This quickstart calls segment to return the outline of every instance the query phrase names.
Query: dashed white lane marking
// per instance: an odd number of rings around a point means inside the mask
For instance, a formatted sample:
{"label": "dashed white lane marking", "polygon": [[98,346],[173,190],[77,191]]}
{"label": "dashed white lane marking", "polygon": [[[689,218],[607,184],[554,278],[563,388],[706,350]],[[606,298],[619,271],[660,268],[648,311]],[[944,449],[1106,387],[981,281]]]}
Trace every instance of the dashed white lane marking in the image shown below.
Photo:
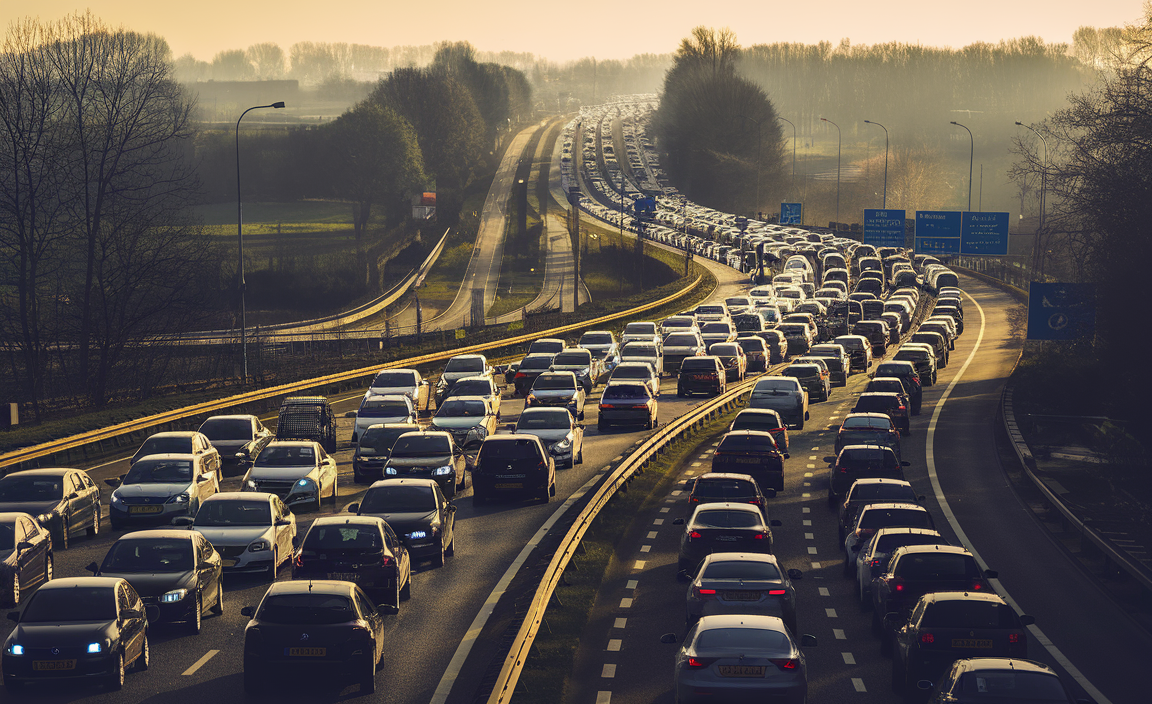
{"label": "dashed white lane marking", "polygon": [[811,568],[813,570],[817,570],[821,569],[821,564],[820,562],[812,561],[814,562],[810,562]]}
{"label": "dashed white lane marking", "polygon": [[678,496],[682,494],[682,490],[673,490],[671,493],[672,496]]}
{"label": "dashed white lane marking", "polygon": [[808,469],[815,469],[815,464],[810,463],[806,465]]}
{"label": "dashed white lane marking", "polygon": [[638,586],[638,580],[633,579],[627,581],[626,585],[626,589],[631,590],[635,590]]}
{"label": "dashed white lane marking", "polygon": [[831,414],[829,417],[829,419],[836,419],[838,418],[838,414]]}
{"label": "dashed white lane marking", "polygon": [[670,512],[670,508],[668,507],[663,507],[658,511],[661,513],[666,513]]}
{"label": "dashed white lane marking", "polygon": [[647,535],[647,539],[654,539],[658,536],[658,531],[650,531]]}
{"label": "dashed white lane marking", "polygon": [[817,455],[812,455],[808,458],[811,460],[813,460],[817,459]]}
{"label": "dashed white lane marking", "polygon": [[655,519],[654,518],[653,524],[657,526],[663,525],[665,519],[659,518]]}
{"label": "dashed white lane marking", "polygon": [[849,652],[842,652],[841,654],[845,665],[855,665],[856,663],[855,659],[853,654]]}
{"label": "dashed white lane marking", "polygon": [[812,510],[808,507],[802,507],[802,513],[806,514],[810,513],[810,510]]}
{"label": "dashed white lane marking", "polygon": [[634,564],[634,570],[643,570],[647,562],[643,560],[636,560]]}
{"label": "dashed white lane marking", "polygon": [[817,553],[817,548],[814,546],[808,546],[807,550],[809,555],[816,555]]}
{"label": "dashed white lane marking", "polygon": [[641,547],[640,552],[645,553],[649,553],[651,549],[651,545],[644,545],[642,546]]}
{"label": "dashed white lane marking", "polygon": [[[864,684],[863,680],[860,678],[851,678],[852,683],[856,692],[863,693],[867,691]],[[596,704],[600,704],[599,702]]]}
{"label": "dashed white lane marking", "polygon": [[194,674],[213,657],[221,651],[218,650],[208,650],[202,657],[181,674],[184,676],[190,676]]}
{"label": "dashed white lane marking", "polygon": [[811,496],[811,494],[806,492],[804,493],[802,493],[802,498],[810,498]]}
{"label": "dashed white lane marking", "polygon": [[611,704],[611,691],[598,691],[596,698],[596,704]]}
{"label": "dashed white lane marking", "polygon": [[814,451],[818,451],[819,449],[819,447],[812,447],[811,450]]}
{"label": "dashed white lane marking", "polygon": [[814,533],[805,533],[804,535],[806,540],[814,540]]}
{"label": "dashed white lane marking", "polygon": [[824,587],[819,587],[818,592],[820,596],[826,597],[830,596],[830,592],[828,588]]}
{"label": "dashed white lane marking", "polygon": [[805,477],[803,478],[811,478],[814,476],[812,472],[805,472],[803,476]]}
{"label": "dashed white lane marking", "polygon": [[617,462],[621,460],[623,456],[621,455],[616,457],[611,461],[616,462]]}
{"label": "dashed white lane marking", "polygon": [[840,640],[846,640],[846,635],[842,629],[833,629],[833,635],[835,639]]}
{"label": "dashed white lane marking", "polygon": [[622,639],[609,639],[607,646],[607,651],[617,652],[621,650],[622,644]]}
{"label": "dashed white lane marking", "polygon": [[803,486],[808,487],[809,487],[813,484],[810,482],[803,482]]}
{"label": "dashed white lane marking", "polygon": [[604,678],[614,678],[616,671],[616,664],[604,664],[603,667],[601,677]]}
{"label": "dashed white lane marking", "polygon": [[670,498],[672,497],[665,499],[665,503],[673,503],[677,500],[674,498]]}
{"label": "dashed white lane marking", "polygon": [[836,610],[833,608],[825,608],[826,616],[830,618],[837,618],[838,616]]}
{"label": "dashed white lane marking", "polygon": [[702,466],[702,462],[694,462],[690,464],[693,467],[698,467]]}
{"label": "dashed white lane marking", "polygon": [[812,521],[809,519],[805,519],[803,520],[802,521],[802,525],[805,526],[812,526]]}
{"label": "dashed white lane marking", "polygon": [[628,618],[616,618],[614,622],[614,628],[625,629],[627,622]]}
{"label": "dashed white lane marking", "polygon": [[619,606],[619,608],[631,608],[633,602],[633,598],[627,597],[621,599]]}

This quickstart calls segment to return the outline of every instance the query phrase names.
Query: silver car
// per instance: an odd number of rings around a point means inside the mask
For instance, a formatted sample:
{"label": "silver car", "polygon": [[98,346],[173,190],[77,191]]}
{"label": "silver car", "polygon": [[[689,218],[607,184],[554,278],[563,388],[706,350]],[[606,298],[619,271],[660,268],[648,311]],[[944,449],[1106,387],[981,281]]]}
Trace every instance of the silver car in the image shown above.
{"label": "silver car", "polygon": [[790,377],[771,377],[759,379],[749,396],[748,408],[762,408],[775,410],[786,423],[799,429],[803,429],[805,421],[809,418],[808,405],[808,395],[797,379]]}
{"label": "silver car", "polygon": [[620,364],[636,362],[647,363],[651,365],[658,375],[663,375],[663,356],[660,344],[650,341],[633,341],[624,345],[620,355]]}
{"label": "silver car", "polygon": [[660,377],[652,365],[646,362],[624,362],[615,369],[609,379],[608,384],[620,381],[641,382],[647,385],[651,391],[653,396],[658,398],[660,394]]}
{"label": "silver car", "polygon": [[802,578],[801,570],[794,569],[784,571],[775,555],[746,552],[717,552],[706,557],[688,589],[686,600],[686,620],[689,627],[705,615],[726,614],[763,614],[782,618],[792,634],[797,632],[795,590],[790,579]]}
{"label": "silver car", "polygon": [[660,344],[661,336],[657,324],[653,322],[633,322],[626,325],[620,340],[620,345],[623,346],[632,341],[648,342],[656,344]]}
{"label": "silver car", "polygon": [[566,409],[537,407],[525,409],[521,414],[516,424],[510,428],[516,432],[536,435],[547,448],[558,466],[562,464],[570,467],[583,462],[582,447],[584,432],[583,426],[576,422]]}
{"label": "silver car", "polygon": [[496,417],[489,400],[483,397],[455,396],[445,401],[438,409],[430,425],[429,430],[445,431],[451,434],[456,444],[462,448],[470,450],[478,446],[489,435],[495,433]]}
{"label": "silver car", "polygon": [[355,418],[350,442],[355,445],[365,430],[372,425],[401,423],[405,424],[416,423],[417,419],[416,410],[409,396],[400,394],[378,395],[368,393],[363,399],[357,411],[352,414]]}
{"label": "silver car", "polygon": [[468,355],[457,355],[449,359],[436,386],[436,400],[438,406],[442,399],[446,397],[450,388],[459,380],[467,377],[492,375],[494,371],[484,355],[472,354]]}
{"label": "silver car", "polygon": [[547,406],[560,406],[565,408],[578,420],[584,420],[586,398],[585,387],[579,383],[575,374],[569,371],[545,372],[536,378],[526,398],[526,407]]}
{"label": "silver car", "polygon": [[303,507],[320,510],[322,497],[329,497],[336,504],[338,495],[336,461],[316,441],[275,440],[271,443],[256,457],[253,465],[243,478],[241,491],[265,492],[274,494],[292,508]]}
{"label": "silver car", "polygon": [[106,481],[115,487],[110,499],[110,520],[113,527],[118,528],[133,523],[170,523],[174,517],[194,516],[202,501],[219,492],[219,471],[208,467],[204,457],[188,453],[182,454],[170,453],[145,456],[136,461],[126,475]]}
{"label": "silver car", "polygon": [[280,566],[291,559],[297,534],[296,517],[278,496],[264,492],[228,492],[213,496],[202,504],[194,519],[181,521],[202,534],[221,556],[224,569],[231,572],[266,572],[273,580]]}
{"label": "silver car", "polygon": [[412,369],[388,369],[379,371],[370,385],[368,393],[380,395],[402,394],[410,398],[414,406],[419,406],[422,393],[428,385],[418,370]]}
{"label": "silver car", "polygon": [[[682,704],[691,704],[696,702],[769,701],[787,704],[801,704],[806,701],[807,689],[806,663],[803,653],[781,618],[767,615],[711,615],[702,617],[687,633],[675,659],[673,675],[676,701]],[[818,644],[814,635],[800,636],[800,645],[812,647]]]}

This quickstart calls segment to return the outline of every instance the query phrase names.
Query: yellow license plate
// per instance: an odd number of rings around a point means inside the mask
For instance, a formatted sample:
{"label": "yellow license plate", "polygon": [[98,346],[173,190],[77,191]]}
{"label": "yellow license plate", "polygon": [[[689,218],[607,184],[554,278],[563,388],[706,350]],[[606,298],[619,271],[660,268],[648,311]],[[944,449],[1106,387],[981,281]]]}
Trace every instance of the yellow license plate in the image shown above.
{"label": "yellow license plate", "polygon": [[993,641],[990,639],[952,639],[952,648],[972,648],[991,649],[993,646]]}
{"label": "yellow license plate", "polygon": [[287,655],[293,657],[322,657],[326,656],[326,648],[322,648],[313,647],[309,648],[297,647],[292,648],[287,648]]}
{"label": "yellow license plate", "polygon": [[502,483],[497,483],[493,486],[497,489],[518,489],[523,488],[523,483],[519,482],[506,482]]}
{"label": "yellow license plate", "polygon": [[745,666],[725,665],[718,667],[719,674],[723,677],[763,677],[764,673],[764,666]]}
{"label": "yellow license plate", "polygon": [[221,563],[223,567],[233,567],[238,563],[238,559],[221,559]]}
{"label": "yellow license plate", "polygon": [[33,661],[33,670],[38,671],[53,671],[74,670],[77,662],[74,658],[69,660]]}
{"label": "yellow license plate", "polygon": [[157,514],[163,512],[163,506],[157,505],[143,505],[139,506],[129,506],[129,514]]}

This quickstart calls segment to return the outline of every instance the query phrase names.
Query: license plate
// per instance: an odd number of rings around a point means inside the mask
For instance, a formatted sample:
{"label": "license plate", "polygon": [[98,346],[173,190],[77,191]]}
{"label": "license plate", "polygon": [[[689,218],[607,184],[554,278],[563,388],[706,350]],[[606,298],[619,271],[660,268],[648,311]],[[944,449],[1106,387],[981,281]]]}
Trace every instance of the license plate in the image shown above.
{"label": "license plate", "polygon": [[223,567],[233,567],[238,563],[238,559],[221,559],[221,563]]}
{"label": "license plate", "polygon": [[327,578],[331,580],[355,582],[359,580],[360,576],[356,573],[342,572],[335,572],[333,573],[329,573]]}
{"label": "license plate", "polygon": [[501,483],[497,483],[493,486],[497,489],[518,489],[523,488],[523,482],[503,482]]}
{"label": "license plate", "polygon": [[294,647],[290,648],[285,648],[286,655],[293,657],[322,657],[326,656],[326,648],[320,647]]}
{"label": "license plate", "polygon": [[764,666],[722,665],[718,667],[719,674],[723,677],[763,677],[764,673]]}
{"label": "license plate", "polygon": [[714,539],[718,541],[729,542],[733,542],[737,540],[737,536],[725,535],[727,536],[718,536]]}
{"label": "license plate", "polygon": [[754,601],[759,600],[761,593],[758,591],[729,591],[723,593],[723,599],[730,601]]}
{"label": "license plate", "polygon": [[993,646],[993,641],[990,639],[952,639],[952,648],[968,648],[991,649]]}
{"label": "license plate", "polygon": [[67,660],[33,661],[33,670],[38,671],[53,671],[74,670],[77,662],[74,658]]}
{"label": "license plate", "polygon": [[163,506],[157,505],[152,506],[148,505],[143,505],[139,506],[129,506],[129,514],[157,514],[163,512]]}
{"label": "license plate", "polygon": [[734,458],[734,463],[739,464],[747,464],[756,465],[761,464],[761,460],[758,458],[754,458],[746,457],[742,458],[738,457],[739,458]]}

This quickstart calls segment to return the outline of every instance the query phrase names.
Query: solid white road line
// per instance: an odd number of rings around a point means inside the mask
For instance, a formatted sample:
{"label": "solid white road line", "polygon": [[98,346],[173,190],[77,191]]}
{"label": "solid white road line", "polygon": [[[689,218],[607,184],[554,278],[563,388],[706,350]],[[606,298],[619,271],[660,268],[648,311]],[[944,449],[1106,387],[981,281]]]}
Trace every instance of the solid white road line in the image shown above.
{"label": "solid white road line", "polygon": [[198,660],[195,663],[182,673],[183,676],[190,676],[194,674],[213,657],[221,651],[217,650],[209,650]]}
{"label": "solid white road line", "polygon": [[[982,307],[966,290],[963,294],[973,303],[980,315],[981,321],[975,345],[965,361],[936,404],[928,428],[926,439],[926,467],[936,499],[942,512],[963,545],[975,558],[982,570],[988,567],[961,527],[941,487],[937,473],[934,456],[934,440],[939,419],[946,402],[974,358],[981,345],[986,330],[986,317]],[[1099,691],[1034,623],[1028,630],[1060,666],[1065,669],[1097,704],[1111,704],[1110,700]],[[995,589],[1017,613],[1022,613],[1021,609],[1008,593],[998,579],[989,579]]]}

